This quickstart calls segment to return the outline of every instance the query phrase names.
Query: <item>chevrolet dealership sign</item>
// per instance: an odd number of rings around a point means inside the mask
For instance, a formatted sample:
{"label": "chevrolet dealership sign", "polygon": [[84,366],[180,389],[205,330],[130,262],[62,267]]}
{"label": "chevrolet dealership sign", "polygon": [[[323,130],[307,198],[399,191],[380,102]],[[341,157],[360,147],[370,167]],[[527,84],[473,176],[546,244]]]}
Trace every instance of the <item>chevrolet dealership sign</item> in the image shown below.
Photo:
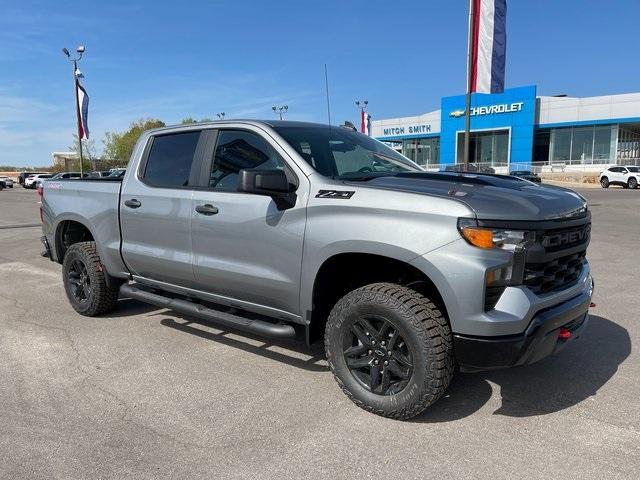
{"label": "chevrolet dealership sign", "polygon": [[[519,112],[523,109],[524,102],[515,102],[513,103],[505,103],[486,106],[472,107],[470,112],[470,116],[477,116],[498,114]],[[449,116],[455,118],[461,117],[465,115],[465,110],[458,109],[450,112]]]}

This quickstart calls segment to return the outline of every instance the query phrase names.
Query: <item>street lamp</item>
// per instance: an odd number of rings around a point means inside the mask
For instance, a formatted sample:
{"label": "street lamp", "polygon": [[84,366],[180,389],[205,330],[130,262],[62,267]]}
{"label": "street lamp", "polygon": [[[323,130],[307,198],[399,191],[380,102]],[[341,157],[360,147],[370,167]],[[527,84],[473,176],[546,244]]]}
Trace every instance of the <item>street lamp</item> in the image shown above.
{"label": "street lamp", "polygon": [[82,58],[85,51],[85,47],[81,45],[76,48],[77,57],[72,57],[68,49],[63,47],[62,51],[73,66],[73,76],[76,110],[76,114],[78,137],[80,161],[80,168],[81,178],[83,175],[83,156],[82,139],[80,135],[80,126],[81,118],[78,94],[78,87],[77,83],[78,79],[84,77],[82,73],[78,68],[78,63]]}
{"label": "street lamp", "polygon": [[357,107],[360,111],[361,123],[361,127],[360,129],[361,133],[366,133],[366,118],[365,113],[368,106],[368,100],[356,100],[355,103]]}
{"label": "street lamp", "polygon": [[226,112],[221,112],[216,114],[219,120],[224,120],[226,114],[224,113]]}
{"label": "street lamp", "polygon": [[288,110],[288,106],[286,105],[279,106],[275,105],[277,106],[272,106],[272,110],[277,114],[279,115],[279,119],[282,120],[283,120],[283,114],[287,112]]}

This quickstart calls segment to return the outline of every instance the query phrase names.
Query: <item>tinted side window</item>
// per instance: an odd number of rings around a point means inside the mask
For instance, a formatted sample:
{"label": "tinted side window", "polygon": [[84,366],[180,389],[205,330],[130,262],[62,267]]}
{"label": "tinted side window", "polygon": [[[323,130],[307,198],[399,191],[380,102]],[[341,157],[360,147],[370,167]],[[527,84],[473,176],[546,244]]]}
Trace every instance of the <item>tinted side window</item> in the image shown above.
{"label": "tinted side window", "polygon": [[200,135],[200,131],[190,131],[188,132],[164,135],[154,137],[147,161],[143,178],[151,185],[163,187],[177,187],[189,185],[189,179],[194,156]]}
{"label": "tinted side window", "polygon": [[265,169],[284,168],[284,163],[278,152],[261,137],[251,132],[236,130],[219,130],[217,144],[212,165],[209,182],[209,188],[220,191],[237,191],[239,179],[239,170],[244,169],[252,169],[256,168]]}

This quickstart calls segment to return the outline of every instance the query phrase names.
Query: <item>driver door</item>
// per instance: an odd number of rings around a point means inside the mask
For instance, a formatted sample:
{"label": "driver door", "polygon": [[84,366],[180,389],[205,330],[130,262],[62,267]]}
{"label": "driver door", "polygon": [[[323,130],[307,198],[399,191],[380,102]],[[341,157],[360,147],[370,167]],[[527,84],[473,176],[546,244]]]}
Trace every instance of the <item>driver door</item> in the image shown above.
{"label": "driver door", "polygon": [[[305,176],[300,171],[297,175],[284,159],[286,154],[259,132],[248,126],[242,129],[219,129],[215,143],[206,155],[209,160],[205,165],[207,185],[193,193],[191,225],[194,273],[196,288],[219,297],[222,302],[270,314],[281,312],[299,315],[299,289],[304,231],[306,220],[306,204],[309,186]],[[292,208],[280,209],[270,196],[238,192],[239,170],[248,168],[274,169],[281,168],[291,175],[291,183],[298,183],[296,203]]]}

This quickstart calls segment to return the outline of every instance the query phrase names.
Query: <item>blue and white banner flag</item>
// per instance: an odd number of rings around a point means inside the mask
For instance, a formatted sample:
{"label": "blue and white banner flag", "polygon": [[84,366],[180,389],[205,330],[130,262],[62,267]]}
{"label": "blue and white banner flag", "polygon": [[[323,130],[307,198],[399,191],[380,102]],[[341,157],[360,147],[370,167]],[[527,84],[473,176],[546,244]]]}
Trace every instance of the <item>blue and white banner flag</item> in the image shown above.
{"label": "blue and white banner flag", "polygon": [[472,64],[472,71],[470,77],[470,91],[484,93],[500,93],[504,91],[505,68],[506,58],[506,19],[507,9],[506,0],[470,0],[474,7],[474,17],[469,34],[473,35]]}

